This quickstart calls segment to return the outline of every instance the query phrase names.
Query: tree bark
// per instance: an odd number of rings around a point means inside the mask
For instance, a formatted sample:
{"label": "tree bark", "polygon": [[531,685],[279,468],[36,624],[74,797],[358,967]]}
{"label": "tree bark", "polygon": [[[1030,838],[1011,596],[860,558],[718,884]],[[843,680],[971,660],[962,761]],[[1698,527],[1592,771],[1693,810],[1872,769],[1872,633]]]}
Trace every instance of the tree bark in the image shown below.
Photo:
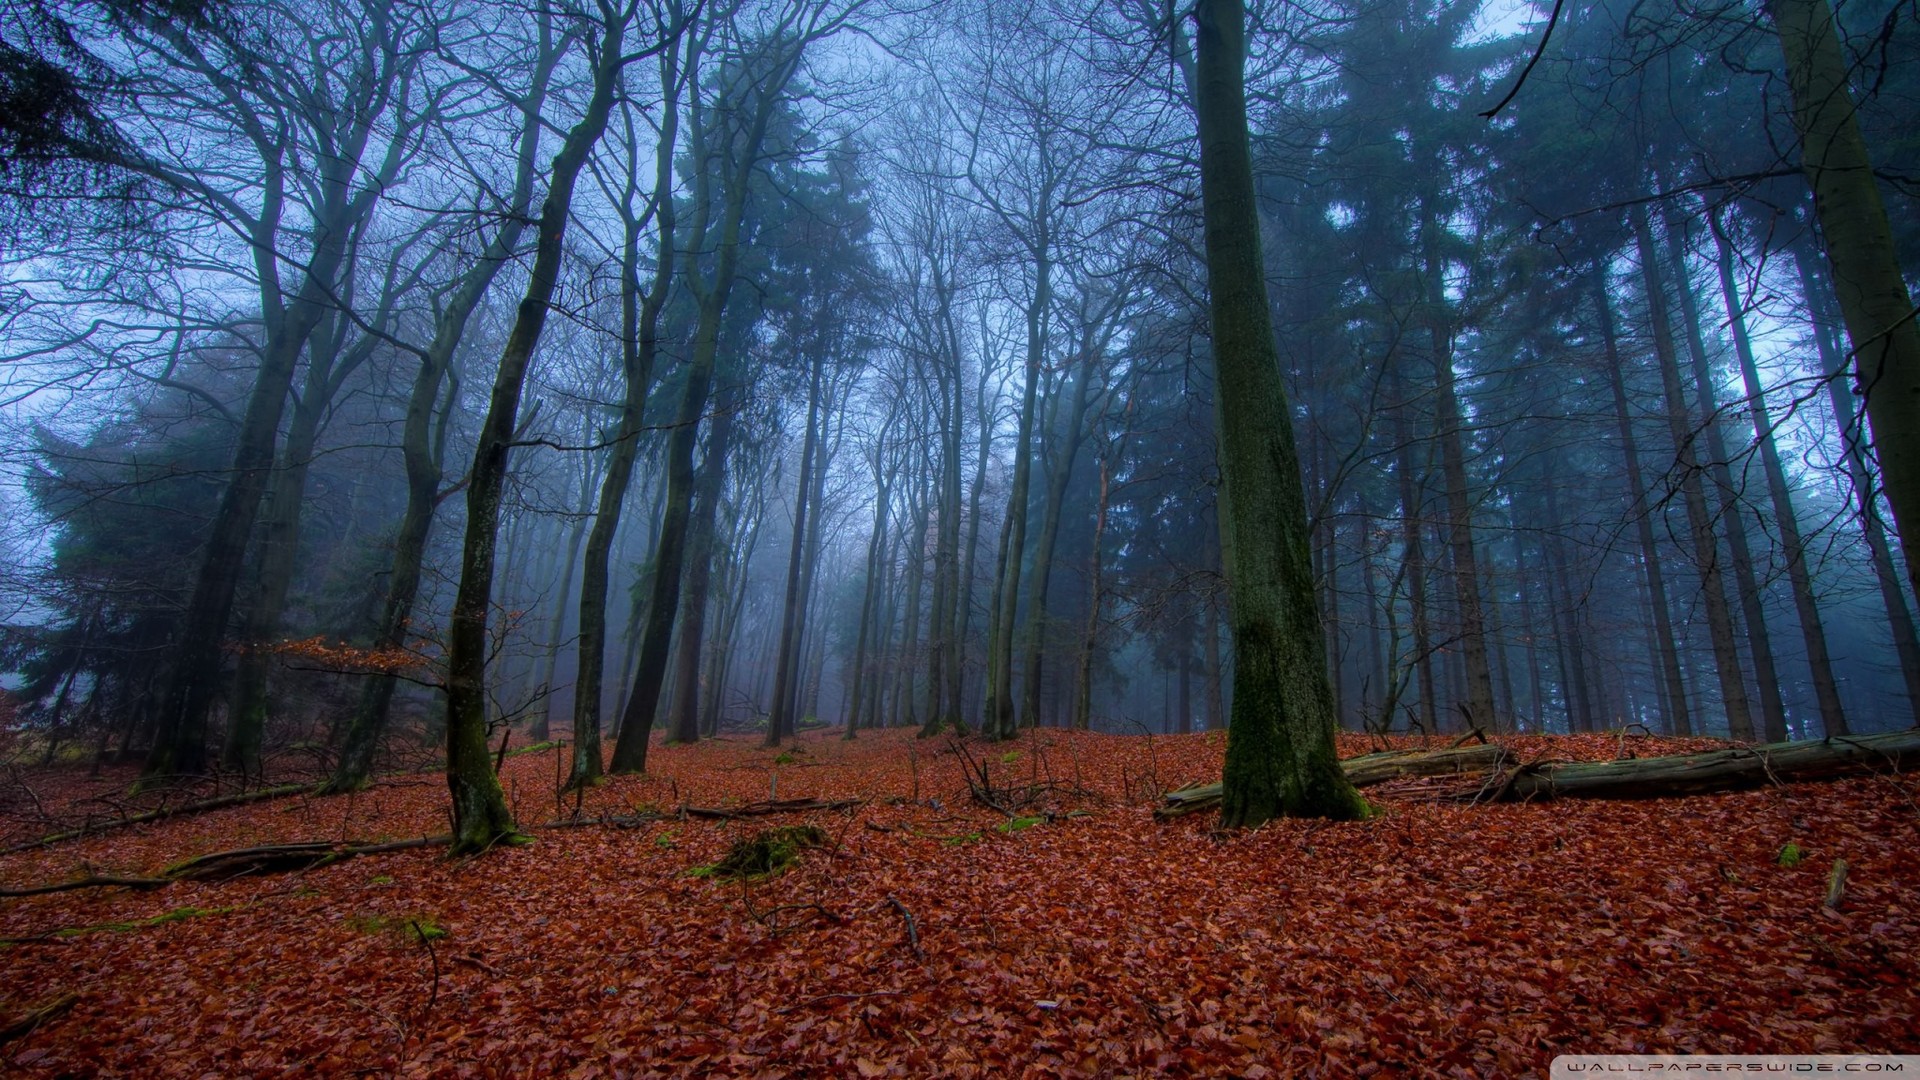
{"label": "tree bark", "polygon": [[1762,603],[1764,598],[1754,571],[1744,512],[1733,479],[1718,416],[1719,408],[1686,258],[1681,219],[1670,206],[1662,211],[1667,246],[1698,405],[1693,417],[1708,454],[1707,469],[1714,483],[1718,516],[1728,537],[1729,551],[1761,706],[1761,737],[1770,743],[1788,738],[1785,704],[1779,688],[1779,676]]}
{"label": "tree bark", "polygon": [[1920,724],[1920,642],[1877,507],[1876,486],[1859,437],[1853,394],[1844,379],[1846,362],[1832,334],[1828,291],[1821,289],[1812,255],[1802,247],[1795,248],[1794,259],[1827,387],[1830,405],[1843,440],[1847,471],[1899,663],[1906,686],[1911,719]]}
{"label": "tree bark", "polygon": [[[632,690],[625,707],[611,765],[615,773],[643,773],[669,659],[685,561],[694,474],[693,457],[698,429],[713,384],[723,317],[735,281],[750,181],[761,160],[766,131],[801,61],[809,35],[786,43],[765,74],[744,92],[753,99],[729,104],[751,110],[745,131],[713,133],[706,130],[707,115],[720,109],[695,101],[692,156],[701,165],[695,176],[694,211],[699,241],[716,234],[711,278],[686,280],[697,301],[698,313],[683,395],[668,446],[666,499],[655,550],[652,585]],[[717,230],[711,234],[716,183],[724,187]],[[716,177],[707,159],[717,154],[722,173]]]}
{"label": "tree bark", "polygon": [[525,375],[546,319],[557,282],[575,182],[589,155],[604,131],[623,67],[624,17],[613,14],[604,25],[591,96],[582,117],[568,133],[554,162],[538,225],[538,238],[529,282],[501,357],[469,474],[466,527],[460,579],[448,626],[447,695],[447,777],[453,804],[453,836],[449,854],[473,854],[518,836],[495,771],[488,743],[485,689],[489,615],[501,501]]}
{"label": "tree bark", "polygon": [[[1565,798],[1641,799],[1681,797],[1752,789],[1773,785],[1896,773],[1920,763],[1920,728],[1889,733],[1776,743],[1682,755],[1589,762],[1522,764],[1511,752],[1495,744],[1429,752],[1389,751],[1348,759],[1340,764],[1354,786],[1369,786],[1402,778],[1459,775],[1493,770],[1485,779],[1459,788],[1453,795],[1461,800],[1526,802]],[[1220,803],[1220,785],[1199,785],[1166,793],[1154,816],[1166,821]]]}
{"label": "tree bark", "polygon": [[1848,67],[1842,53],[1828,0],[1768,0],[1766,5],[1782,44],[1806,175],[1813,190],[1835,293],[1854,352],[1856,380],[1863,389],[1885,490],[1902,543],[1909,593],[1920,598],[1920,561],[1907,540],[1920,529],[1920,373],[1920,328],[1893,243],[1891,230],[1848,85]]}
{"label": "tree bark", "polygon": [[[1829,736],[1848,734],[1848,727],[1807,562],[1805,548],[1786,475],[1774,435],[1775,430],[1746,327],[1743,306],[1733,272],[1734,252],[1716,213],[1710,218],[1716,243],[1716,267],[1750,413],[1787,564],[1790,584],[1825,734]],[[1777,737],[1785,738],[1784,724]]]}
{"label": "tree bark", "polygon": [[1033,454],[1032,438],[1044,356],[1046,323],[1051,302],[1051,263],[1044,235],[1037,243],[1035,261],[1036,286],[1026,310],[1027,332],[1025,383],[1013,451],[1014,472],[1008,496],[1006,526],[990,643],[988,706],[983,728],[989,739],[1012,739],[1017,733],[1013,694],[1013,644],[1022,580]]}
{"label": "tree bark", "polygon": [[1460,619],[1460,641],[1467,685],[1466,704],[1472,715],[1471,725],[1497,725],[1486,629],[1472,527],[1472,503],[1468,486],[1463,416],[1454,369],[1454,326],[1448,312],[1444,290],[1444,264],[1433,256],[1431,233],[1437,229],[1431,198],[1422,200],[1422,231],[1428,235],[1426,282],[1438,409],[1438,430],[1447,509],[1447,534],[1455,597]]}
{"label": "tree bark", "polygon": [[825,356],[816,352],[809,369],[807,411],[799,476],[796,486],[789,555],[782,611],[771,713],[765,745],[777,746],[795,729],[791,698],[798,660],[799,610],[804,604],[802,583],[809,504],[813,488],[813,474],[819,438],[821,379]]}
{"label": "tree bark", "polygon": [[731,384],[721,391],[694,497],[696,501],[689,533],[686,579],[682,592],[676,666],[669,712],[669,740],[681,743],[693,743],[699,740],[700,662],[704,645],[717,514],[726,475],[726,462],[735,416],[743,396],[737,384]]}
{"label": "tree bark", "polygon": [[1421,537],[1423,516],[1420,495],[1422,485],[1416,465],[1418,453],[1411,434],[1404,392],[1394,411],[1394,438],[1397,445],[1397,483],[1401,509],[1402,555],[1407,586],[1413,638],[1413,659],[1418,686],[1423,730],[1430,734],[1438,731],[1437,689],[1433,669],[1433,649],[1427,591],[1427,564]]}
{"label": "tree bark", "polygon": [[1197,80],[1195,105],[1200,135],[1202,200],[1216,392],[1224,557],[1232,599],[1235,684],[1223,777],[1223,826],[1255,826],[1281,814],[1347,819],[1365,816],[1367,807],[1339,767],[1334,745],[1335,718],[1312,570],[1304,490],[1271,324],[1251,163],[1244,84],[1245,14],[1242,0],[1200,0],[1196,8]]}
{"label": "tree bark", "polygon": [[1669,434],[1674,444],[1680,489],[1689,527],[1693,558],[1699,571],[1716,671],[1730,736],[1735,741],[1752,742],[1755,734],[1712,524],[1705,498],[1674,347],[1674,336],[1656,250],[1645,207],[1637,205],[1630,213],[1638,247],[1640,266],[1651,322],[1652,342],[1662,382]]}
{"label": "tree bark", "polygon": [[1639,453],[1625,391],[1622,364],[1604,272],[1598,272],[1595,279],[1595,297],[1615,415],[1625,462],[1630,512],[1634,515],[1641,552],[1641,565],[1652,611],[1660,676],[1664,690],[1661,697],[1668,710],[1666,718],[1669,733],[1678,736],[1692,735],[1693,727],[1681,673],[1662,566],[1652,522],[1653,509],[1641,471]]}
{"label": "tree bark", "polygon": [[1056,427],[1053,440],[1058,449],[1051,462],[1043,499],[1041,529],[1035,546],[1030,598],[1025,626],[1025,681],[1023,685],[1022,721],[1028,726],[1038,726],[1042,688],[1042,674],[1047,618],[1047,596],[1066,493],[1082,439],[1092,386],[1097,345],[1085,341],[1065,425]]}
{"label": "tree bark", "polygon": [[1785,783],[1896,773],[1920,763],[1920,728],[1882,734],[1774,743],[1686,755],[1597,762],[1576,762],[1520,767],[1486,794],[1502,801],[1529,801],[1563,798],[1667,798],[1760,788]]}

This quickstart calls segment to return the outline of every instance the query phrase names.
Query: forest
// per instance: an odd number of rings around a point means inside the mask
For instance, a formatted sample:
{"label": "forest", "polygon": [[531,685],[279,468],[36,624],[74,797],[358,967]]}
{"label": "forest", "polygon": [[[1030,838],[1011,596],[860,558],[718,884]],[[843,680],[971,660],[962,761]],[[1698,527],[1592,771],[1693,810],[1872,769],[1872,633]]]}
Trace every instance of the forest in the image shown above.
{"label": "forest", "polygon": [[1561,1053],[1910,1053],[1920,1048],[1920,634],[1920,307],[1920,12],[1910,0],[441,0],[0,0],[0,1009],[0,1065],[28,1075],[1542,1075]]}

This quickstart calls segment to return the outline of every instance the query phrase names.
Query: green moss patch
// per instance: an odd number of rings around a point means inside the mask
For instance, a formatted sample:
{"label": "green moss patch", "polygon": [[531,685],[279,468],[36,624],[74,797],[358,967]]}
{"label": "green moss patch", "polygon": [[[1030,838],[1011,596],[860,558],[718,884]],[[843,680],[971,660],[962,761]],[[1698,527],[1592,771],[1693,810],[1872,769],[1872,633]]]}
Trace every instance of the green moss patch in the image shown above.
{"label": "green moss patch", "polygon": [[772,828],[735,842],[720,860],[708,866],[696,867],[689,872],[695,876],[735,879],[763,878],[779,873],[795,862],[804,849],[828,847],[828,837],[822,829],[811,825],[797,825]]}

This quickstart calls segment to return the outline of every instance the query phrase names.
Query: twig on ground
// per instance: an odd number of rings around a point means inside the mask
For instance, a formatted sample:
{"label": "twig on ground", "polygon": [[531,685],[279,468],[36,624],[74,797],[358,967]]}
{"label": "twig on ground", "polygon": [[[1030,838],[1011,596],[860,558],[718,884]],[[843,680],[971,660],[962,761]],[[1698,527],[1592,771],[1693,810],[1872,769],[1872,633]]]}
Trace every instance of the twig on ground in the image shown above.
{"label": "twig on ground", "polygon": [[897,910],[904,919],[909,946],[917,959],[924,960],[925,956],[920,944],[915,917],[903,903],[891,894],[886,897],[887,902]]}

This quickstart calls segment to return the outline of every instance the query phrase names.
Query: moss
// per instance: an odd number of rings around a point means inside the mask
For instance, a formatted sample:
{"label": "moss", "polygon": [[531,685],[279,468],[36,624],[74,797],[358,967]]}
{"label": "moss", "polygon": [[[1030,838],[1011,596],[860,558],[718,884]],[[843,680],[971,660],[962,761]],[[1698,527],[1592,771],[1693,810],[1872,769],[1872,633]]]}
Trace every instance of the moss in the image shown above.
{"label": "moss", "polygon": [[773,764],[778,765],[785,765],[794,763],[796,759],[792,754],[783,752],[773,759]]}
{"label": "moss", "polygon": [[719,861],[709,866],[694,868],[690,873],[694,876],[710,876],[729,880],[761,878],[777,874],[796,861],[803,850],[828,846],[828,836],[817,826],[795,825],[764,830],[751,837],[735,842]]}
{"label": "moss", "polygon": [[1009,834],[1027,829],[1042,823],[1044,819],[1040,817],[1029,817],[1016,817],[1003,822],[995,826],[996,831]]}
{"label": "moss", "polygon": [[1790,841],[1781,848],[1776,857],[1776,862],[1781,866],[1787,868],[1797,867],[1806,857],[1805,850],[1795,842]]}
{"label": "moss", "polygon": [[979,831],[973,831],[967,833],[941,838],[941,842],[944,846],[955,847],[983,839],[983,833]]}
{"label": "moss", "polygon": [[239,905],[205,908],[189,906],[179,908],[142,920],[111,922],[80,927],[66,928],[54,931],[52,936],[66,938],[96,933],[108,933],[127,932],[205,916],[227,914],[239,909]]}
{"label": "moss", "polygon": [[506,757],[515,757],[528,754],[540,753],[557,748],[561,744],[556,741],[549,740],[511,749],[507,752]]}

